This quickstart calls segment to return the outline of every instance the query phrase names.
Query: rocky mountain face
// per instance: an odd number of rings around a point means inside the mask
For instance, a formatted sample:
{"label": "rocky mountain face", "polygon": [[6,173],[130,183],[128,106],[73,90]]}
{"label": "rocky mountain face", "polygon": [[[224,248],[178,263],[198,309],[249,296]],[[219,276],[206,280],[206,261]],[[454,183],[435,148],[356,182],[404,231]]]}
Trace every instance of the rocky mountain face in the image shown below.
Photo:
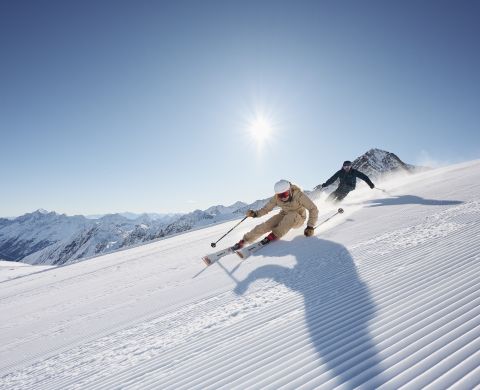
{"label": "rocky mountain face", "polygon": [[39,251],[56,243],[69,240],[72,236],[85,228],[90,224],[84,216],[76,216],[70,217],[52,212],[47,212],[43,210],[38,210],[35,212],[26,214],[15,219],[7,221],[0,226],[0,257],[10,260],[20,260],[31,254]]}
{"label": "rocky mountain face", "polygon": [[404,163],[396,154],[386,151],[378,149],[371,149],[361,156],[355,159],[352,163],[352,167],[364,173],[372,179],[376,179],[386,174],[402,172],[408,174],[413,173],[419,169],[419,167]]}
{"label": "rocky mountain face", "polygon": [[[13,219],[0,218],[0,258],[12,261],[20,261],[32,264],[52,264],[57,265],[74,262],[82,259],[117,250],[124,247],[137,245],[168,236],[199,228],[208,225],[242,217],[248,209],[258,209],[267,203],[268,197],[249,204],[239,201],[229,206],[217,205],[204,210],[196,210],[187,214],[148,214],[136,215],[131,213],[115,214],[87,218],[83,216],[69,216],[41,210]],[[404,163],[395,154],[377,149],[372,149],[353,161],[353,166],[374,179],[392,172],[413,173],[418,168]]]}

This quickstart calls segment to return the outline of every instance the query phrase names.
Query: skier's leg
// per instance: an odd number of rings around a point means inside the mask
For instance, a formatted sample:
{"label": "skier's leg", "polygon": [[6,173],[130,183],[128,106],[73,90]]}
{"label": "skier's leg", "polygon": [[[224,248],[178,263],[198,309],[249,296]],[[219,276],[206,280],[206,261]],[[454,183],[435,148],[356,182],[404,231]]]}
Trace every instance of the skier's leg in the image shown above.
{"label": "skier's leg", "polygon": [[337,199],[339,194],[340,188],[339,186],[338,188],[329,195],[326,200],[328,202],[335,202]]}
{"label": "skier's leg", "polygon": [[339,186],[334,192],[330,194],[330,195],[327,199],[327,201],[335,203],[338,203],[342,201],[348,194],[351,190],[351,188],[346,186]]}
{"label": "skier's leg", "polygon": [[253,229],[247,233],[243,236],[243,240],[248,243],[253,242],[262,235],[272,230],[273,227],[279,224],[282,219],[282,214],[277,214],[269,219],[263,223],[258,225]]}
{"label": "skier's leg", "polygon": [[341,192],[337,195],[337,197],[336,201],[339,202],[343,200],[348,194],[351,191],[347,190],[345,190]]}
{"label": "skier's leg", "polygon": [[336,197],[335,191],[333,192],[327,197],[326,202],[330,202],[328,203],[334,202],[334,201]]}
{"label": "skier's leg", "polygon": [[304,221],[301,215],[295,212],[291,212],[284,215],[280,222],[272,229],[272,233],[274,234],[276,238],[280,238],[286,234],[289,230],[293,228],[297,228],[303,225]]}

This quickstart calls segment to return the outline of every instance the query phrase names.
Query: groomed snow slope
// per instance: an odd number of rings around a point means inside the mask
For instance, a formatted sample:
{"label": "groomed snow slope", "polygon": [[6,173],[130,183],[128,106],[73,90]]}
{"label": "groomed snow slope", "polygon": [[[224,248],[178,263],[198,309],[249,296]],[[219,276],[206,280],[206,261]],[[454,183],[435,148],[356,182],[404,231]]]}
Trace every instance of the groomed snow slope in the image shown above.
{"label": "groomed snow slope", "polygon": [[[170,389],[319,389],[340,388],[391,389],[448,388],[471,389],[480,385],[480,161],[473,161],[383,183],[389,194],[376,190],[360,189],[350,195],[344,205],[345,213],[322,225],[313,238],[304,238],[300,228],[243,262],[232,254],[205,270],[200,257],[211,250],[209,245],[235,224],[230,222],[68,266],[50,269],[0,282],[0,388],[5,389],[109,389],[113,388]],[[248,220],[221,242],[233,243],[259,220]],[[333,212],[318,200],[322,221]]]}

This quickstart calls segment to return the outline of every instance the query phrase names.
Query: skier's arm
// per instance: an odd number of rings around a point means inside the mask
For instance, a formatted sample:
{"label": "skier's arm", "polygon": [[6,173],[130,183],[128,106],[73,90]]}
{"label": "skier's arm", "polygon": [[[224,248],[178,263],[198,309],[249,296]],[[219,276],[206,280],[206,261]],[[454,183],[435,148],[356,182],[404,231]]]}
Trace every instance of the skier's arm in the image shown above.
{"label": "skier's arm", "polygon": [[317,221],[318,217],[318,209],[317,207],[309,197],[302,192],[300,198],[300,203],[307,209],[309,213],[309,217],[307,222],[307,226],[312,227],[314,227]]}
{"label": "skier's arm", "polygon": [[355,176],[361,179],[367,183],[370,187],[370,188],[374,188],[374,184],[373,183],[366,174],[363,173],[359,171],[355,170],[354,175],[355,173]]}
{"label": "skier's arm", "polygon": [[256,211],[256,217],[260,217],[265,215],[272,211],[273,209],[276,205],[276,201],[275,197],[272,197],[267,203],[265,206],[260,209]]}
{"label": "skier's arm", "polygon": [[336,181],[339,176],[341,172],[341,170],[339,170],[329,179],[324,183],[323,187],[326,187],[330,185],[334,182]]}

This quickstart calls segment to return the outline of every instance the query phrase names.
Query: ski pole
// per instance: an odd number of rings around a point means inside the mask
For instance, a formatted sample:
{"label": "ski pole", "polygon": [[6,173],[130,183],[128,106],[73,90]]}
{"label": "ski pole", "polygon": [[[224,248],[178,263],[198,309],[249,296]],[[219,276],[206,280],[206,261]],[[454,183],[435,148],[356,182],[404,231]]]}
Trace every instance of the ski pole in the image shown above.
{"label": "ski pole", "polygon": [[220,238],[215,242],[213,242],[211,243],[211,247],[215,248],[217,243],[227,235],[233,230],[246,219],[249,217],[247,216],[244,217],[244,218],[233,227],[226,233]]}
{"label": "ski pole", "polygon": [[343,213],[345,211],[341,208],[339,208],[336,213],[331,216],[315,226],[314,229],[315,229],[321,225],[325,223],[335,216],[335,215]]}
{"label": "ski pole", "polygon": [[379,190],[385,193],[386,193],[388,192],[384,189],[377,187],[375,187],[375,189]]}

